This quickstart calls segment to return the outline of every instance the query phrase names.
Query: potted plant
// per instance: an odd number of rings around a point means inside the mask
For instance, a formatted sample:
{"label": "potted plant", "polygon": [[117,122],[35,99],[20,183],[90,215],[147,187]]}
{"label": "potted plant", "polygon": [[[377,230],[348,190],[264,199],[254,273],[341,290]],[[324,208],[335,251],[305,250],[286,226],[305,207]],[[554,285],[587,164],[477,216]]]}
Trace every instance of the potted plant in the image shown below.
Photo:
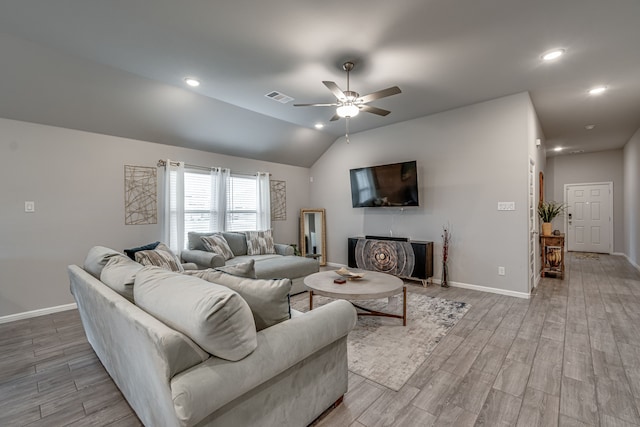
{"label": "potted plant", "polygon": [[551,223],[554,218],[565,213],[566,205],[561,203],[551,201],[549,202],[541,202],[538,207],[538,213],[540,218],[542,222],[542,235],[551,235],[551,231],[552,227]]}

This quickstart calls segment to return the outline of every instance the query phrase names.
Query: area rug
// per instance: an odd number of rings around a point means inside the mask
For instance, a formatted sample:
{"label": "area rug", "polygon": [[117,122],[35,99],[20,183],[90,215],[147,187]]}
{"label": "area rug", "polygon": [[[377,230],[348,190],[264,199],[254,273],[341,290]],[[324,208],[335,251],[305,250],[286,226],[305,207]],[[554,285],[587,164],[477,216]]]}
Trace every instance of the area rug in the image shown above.
{"label": "area rug", "polygon": [[[408,292],[407,297],[407,326],[402,327],[402,319],[366,316],[360,316],[355,327],[348,336],[348,360],[349,370],[355,373],[396,391],[400,389],[417,369],[428,357],[439,342],[454,325],[461,319],[471,306],[469,304]],[[402,296],[392,298],[390,303],[386,298],[359,302],[362,306],[376,310],[402,314]],[[292,301],[292,308],[304,312],[308,311],[308,294],[302,298]],[[328,303],[331,299],[314,295],[314,308]]]}
{"label": "area rug", "polygon": [[578,259],[599,259],[599,254],[595,253],[579,253],[581,254],[577,254],[576,257]]}

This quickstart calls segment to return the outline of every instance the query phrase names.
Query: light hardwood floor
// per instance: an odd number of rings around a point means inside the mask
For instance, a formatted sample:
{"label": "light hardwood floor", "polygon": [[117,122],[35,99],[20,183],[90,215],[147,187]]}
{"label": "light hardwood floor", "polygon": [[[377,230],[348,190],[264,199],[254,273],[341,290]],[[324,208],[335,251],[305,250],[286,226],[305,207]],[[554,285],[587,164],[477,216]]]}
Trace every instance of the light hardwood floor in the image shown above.
{"label": "light hardwood floor", "polygon": [[[424,426],[439,425],[462,426],[640,426],[640,273],[621,257],[601,255],[595,260],[570,253],[567,260],[567,273],[564,280],[544,278],[532,299],[527,300],[455,288],[410,286],[412,291],[469,303],[473,306],[399,392],[394,392],[355,374],[350,374],[349,391],[341,405],[323,415],[314,426]],[[76,310],[0,325],[0,426],[60,426],[136,426],[140,423],[102,367],[86,341],[77,314]]]}

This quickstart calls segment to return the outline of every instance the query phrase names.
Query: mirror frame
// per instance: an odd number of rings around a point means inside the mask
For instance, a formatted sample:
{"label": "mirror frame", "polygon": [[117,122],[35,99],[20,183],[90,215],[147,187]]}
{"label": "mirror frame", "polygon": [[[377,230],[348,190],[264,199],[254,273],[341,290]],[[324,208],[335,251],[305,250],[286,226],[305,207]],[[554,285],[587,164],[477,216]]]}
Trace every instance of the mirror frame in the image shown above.
{"label": "mirror frame", "polygon": [[300,252],[301,256],[306,257],[306,253],[305,234],[305,214],[310,213],[317,213],[322,214],[321,224],[322,228],[321,233],[321,239],[322,239],[319,252],[321,255],[318,260],[320,266],[326,266],[327,262],[326,243],[326,210],[323,208],[318,208],[314,209],[300,209]]}

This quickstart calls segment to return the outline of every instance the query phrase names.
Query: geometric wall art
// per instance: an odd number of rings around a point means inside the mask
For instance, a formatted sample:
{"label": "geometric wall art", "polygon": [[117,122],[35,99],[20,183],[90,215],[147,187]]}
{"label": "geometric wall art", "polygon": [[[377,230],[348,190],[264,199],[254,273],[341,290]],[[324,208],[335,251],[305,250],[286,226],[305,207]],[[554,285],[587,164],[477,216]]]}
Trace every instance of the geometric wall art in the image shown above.
{"label": "geometric wall art", "polygon": [[124,194],[125,196],[125,225],[157,224],[157,167],[151,167],[124,165],[125,183]]}
{"label": "geometric wall art", "polygon": [[272,221],[282,221],[286,220],[286,181],[270,180],[270,190],[271,218]]}

